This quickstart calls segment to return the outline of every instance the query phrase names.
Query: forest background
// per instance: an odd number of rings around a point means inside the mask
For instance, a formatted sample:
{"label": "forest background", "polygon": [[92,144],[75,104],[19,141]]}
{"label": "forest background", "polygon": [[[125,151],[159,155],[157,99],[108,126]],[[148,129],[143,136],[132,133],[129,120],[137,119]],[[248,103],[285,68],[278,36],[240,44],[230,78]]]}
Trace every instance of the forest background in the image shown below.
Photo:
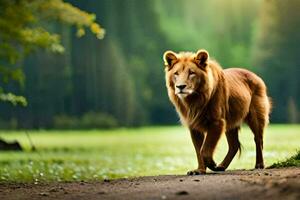
{"label": "forest background", "polygon": [[[181,51],[194,51],[204,48],[225,68],[232,67],[243,67],[254,71],[264,79],[273,102],[272,123],[300,123],[300,61],[299,57],[300,53],[300,1],[294,0],[281,1],[277,0],[232,0],[228,1],[222,0],[112,0],[67,0],[73,5],[96,16],[96,22],[104,28],[106,33],[103,39],[99,40],[93,32],[86,31],[77,26],[67,26],[55,20],[43,22],[43,26],[48,30],[59,35],[64,49],[64,53],[57,53],[40,48],[10,66],[23,79],[22,84],[7,80],[3,73],[5,68],[1,68],[1,91],[8,91],[27,98],[27,106],[16,106],[10,102],[0,102],[0,127],[6,129],[18,129],[22,128],[35,129],[42,128],[73,129],[128,127],[173,124],[178,123],[178,118],[167,96],[164,80],[164,70],[162,55],[166,50]],[[2,41],[0,49],[0,65],[6,64],[4,46]],[[61,46],[56,46],[58,52]],[[83,37],[77,36],[84,33]],[[82,24],[88,26],[93,24]]]}

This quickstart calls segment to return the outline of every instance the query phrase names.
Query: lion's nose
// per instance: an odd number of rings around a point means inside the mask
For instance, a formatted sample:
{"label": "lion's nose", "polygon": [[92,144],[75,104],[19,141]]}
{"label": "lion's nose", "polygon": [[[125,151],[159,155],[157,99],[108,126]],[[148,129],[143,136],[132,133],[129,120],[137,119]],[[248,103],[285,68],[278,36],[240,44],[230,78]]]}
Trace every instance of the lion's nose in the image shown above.
{"label": "lion's nose", "polygon": [[177,88],[181,90],[182,90],[187,86],[185,85],[176,85]]}

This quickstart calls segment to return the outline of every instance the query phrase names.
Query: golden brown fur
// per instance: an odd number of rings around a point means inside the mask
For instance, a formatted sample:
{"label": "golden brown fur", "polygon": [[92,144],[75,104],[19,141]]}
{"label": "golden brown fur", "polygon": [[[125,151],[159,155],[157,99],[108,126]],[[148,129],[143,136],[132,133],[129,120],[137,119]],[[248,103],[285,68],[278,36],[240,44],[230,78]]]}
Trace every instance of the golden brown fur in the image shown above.
{"label": "golden brown fur", "polygon": [[[264,168],[262,152],[263,144],[263,131],[269,120],[270,104],[266,91],[266,87],[262,79],[253,73],[245,69],[233,68],[223,70],[219,64],[215,61],[210,59],[207,51],[200,49],[197,53],[187,52],[182,52],[178,54],[168,50],[164,55],[166,82],[169,98],[174,105],[180,117],[182,123],[188,127],[191,133],[192,140],[196,151],[198,162],[198,169],[188,172],[188,174],[197,174],[206,172],[206,167],[216,171],[222,171],[226,169],[241,146],[238,139],[238,131],[243,121],[246,122],[253,131],[256,145],[256,168]],[[222,132],[225,132],[229,147],[228,153],[222,163],[217,167],[213,159],[213,153]]]}

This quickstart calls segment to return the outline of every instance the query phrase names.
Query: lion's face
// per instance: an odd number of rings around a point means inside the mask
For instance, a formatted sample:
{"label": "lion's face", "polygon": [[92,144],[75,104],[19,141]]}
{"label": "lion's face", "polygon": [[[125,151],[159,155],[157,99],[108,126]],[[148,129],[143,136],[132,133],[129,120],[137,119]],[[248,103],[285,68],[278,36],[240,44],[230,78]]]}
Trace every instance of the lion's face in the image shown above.
{"label": "lion's face", "polygon": [[168,50],[164,55],[166,76],[167,86],[171,88],[175,94],[177,96],[181,99],[183,99],[190,95],[198,93],[198,88],[206,82],[207,71],[205,68],[208,57],[208,53],[202,49],[195,54],[193,53],[183,53],[177,54]]}
{"label": "lion's face", "polygon": [[198,87],[201,80],[200,79],[200,75],[199,70],[195,64],[191,62],[187,62],[183,63],[178,63],[174,65],[173,69],[169,71],[169,75],[174,86],[174,90],[176,95],[181,98],[184,98],[196,92],[196,90]]}

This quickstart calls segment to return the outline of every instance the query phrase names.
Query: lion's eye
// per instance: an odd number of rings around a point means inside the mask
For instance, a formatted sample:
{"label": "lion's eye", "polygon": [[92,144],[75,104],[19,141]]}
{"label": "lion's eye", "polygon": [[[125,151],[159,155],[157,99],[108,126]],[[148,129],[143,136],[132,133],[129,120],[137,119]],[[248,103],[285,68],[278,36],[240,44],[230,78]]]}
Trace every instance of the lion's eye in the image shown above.
{"label": "lion's eye", "polygon": [[195,75],[195,72],[191,71],[189,71],[189,75]]}
{"label": "lion's eye", "polygon": [[178,72],[177,71],[173,74],[176,76],[178,76]]}

